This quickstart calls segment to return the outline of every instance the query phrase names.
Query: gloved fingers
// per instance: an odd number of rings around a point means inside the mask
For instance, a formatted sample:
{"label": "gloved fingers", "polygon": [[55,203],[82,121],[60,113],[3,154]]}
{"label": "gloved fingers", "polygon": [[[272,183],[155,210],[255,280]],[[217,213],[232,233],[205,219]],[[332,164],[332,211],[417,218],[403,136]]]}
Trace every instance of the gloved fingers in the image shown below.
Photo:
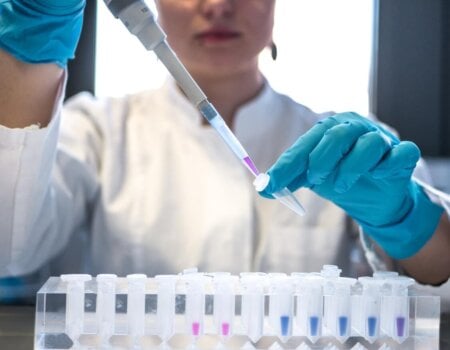
{"label": "gloved fingers", "polygon": [[32,64],[39,63],[54,63],[65,69],[68,60],[73,58],[82,28],[85,0],[58,1],[54,0],[25,0],[21,1],[0,1],[0,46],[10,54],[21,61]]}
{"label": "gloved fingers", "polygon": [[363,117],[353,112],[347,112],[345,113],[337,114],[333,117],[340,123],[347,121],[357,121],[363,123],[370,129],[376,129],[381,131],[384,136],[391,140],[391,144],[398,144],[400,141],[397,136],[393,134],[390,130],[384,127],[380,124],[373,121],[368,118]]}
{"label": "gloved fingers", "polygon": [[302,173],[291,181],[291,183],[286,186],[291,192],[293,192],[297,190],[298,188],[303,187],[312,188],[313,186],[313,184],[312,184],[308,181],[306,173]]}
{"label": "gloved fingers", "polygon": [[[359,138],[353,135],[359,135],[378,129],[377,125],[368,119],[351,112],[334,115],[319,122],[303,135],[286,151],[281,156],[269,170],[270,182],[264,191],[260,192],[264,197],[271,197],[270,194],[278,191],[287,186],[291,191],[295,191],[299,186],[312,187],[314,184],[304,174],[307,170],[311,169],[311,154],[327,133],[333,133],[329,130],[339,125],[343,125],[344,135],[346,129],[350,129],[350,138],[343,137],[348,142],[346,144],[339,141],[342,137],[337,139],[334,144],[325,142],[322,147],[333,150],[335,145],[341,149],[341,153],[334,153],[334,162],[330,162],[326,159],[322,160],[323,155],[320,150],[316,152],[317,160],[313,162],[313,167],[315,162],[319,171],[319,177],[311,173],[312,179],[325,178],[331,172],[342,157],[351,147],[352,144]],[[334,138],[329,135],[330,140]],[[341,133],[338,129],[336,133]],[[326,168],[321,169],[322,165]]]}
{"label": "gloved fingers", "polygon": [[309,155],[322,138],[324,133],[333,126],[338,123],[332,116],[317,123],[308,131],[304,134],[288,149],[283,153],[269,170],[270,181],[266,188],[261,193],[264,197],[278,191],[286,187],[296,178],[304,172],[308,166]]}
{"label": "gloved fingers", "polygon": [[339,193],[343,193],[350,189],[363,174],[365,174],[377,165],[391,148],[391,142],[378,130],[363,134],[357,141],[352,149],[342,160],[338,167],[335,183],[335,190]]}
{"label": "gloved fingers", "polygon": [[398,145],[394,145],[390,152],[383,159],[371,172],[372,176],[377,179],[382,179],[392,177],[410,177],[420,157],[420,150],[413,142],[407,141],[401,141]]}
{"label": "gloved fingers", "polygon": [[354,119],[356,120],[346,121],[327,130],[322,138],[310,155],[307,175],[310,183],[317,185],[322,184],[332,172],[336,170],[340,162],[346,158],[348,153],[355,145],[360,138],[367,133],[377,129],[375,125],[367,124],[363,119]]}

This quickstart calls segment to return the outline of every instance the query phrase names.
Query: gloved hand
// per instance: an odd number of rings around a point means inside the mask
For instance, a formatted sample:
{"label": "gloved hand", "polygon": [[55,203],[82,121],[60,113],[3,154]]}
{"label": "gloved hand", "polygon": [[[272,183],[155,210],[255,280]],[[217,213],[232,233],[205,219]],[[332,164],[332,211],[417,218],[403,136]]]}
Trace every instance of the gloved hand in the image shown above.
{"label": "gloved hand", "polygon": [[401,142],[390,132],[373,122],[354,113],[343,113],[325,119],[319,122],[297,140],[276,162],[269,170],[270,182],[261,194],[266,197],[287,186],[292,192],[301,187],[307,187],[319,195],[330,200],[343,209],[362,226],[363,230],[369,235],[392,257],[402,259],[414,255],[431,237],[441,216],[442,208],[431,202],[420,186],[411,179],[412,173],[420,156],[420,151],[414,143],[406,141]]}
{"label": "gloved hand", "polygon": [[0,0],[0,47],[14,56],[18,59],[28,63],[55,63],[64,68],[67,64],[68,59],[73,58],[82,28],[83,12],[86,0]]}

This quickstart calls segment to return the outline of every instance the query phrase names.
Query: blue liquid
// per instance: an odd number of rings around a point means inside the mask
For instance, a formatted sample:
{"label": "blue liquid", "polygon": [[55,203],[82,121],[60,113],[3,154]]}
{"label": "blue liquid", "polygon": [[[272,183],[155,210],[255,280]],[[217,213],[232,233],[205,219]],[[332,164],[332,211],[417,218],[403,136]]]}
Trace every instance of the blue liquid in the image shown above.
{"label": "blue liquid", "polygon": [[290,316],[282,316],[280,317],[281,327],[281,332],[282,336],[287,336],[289,331]]}
{"label": "blue liquid", "polygon": [[339,327],[339,335],[341,336],[345,336],[347,333],[348,321],[348,317],[344,316],[340,316],[338,319]]}
{"label": "blue liquid", "polygon": [[374,337],[376,332],[377,320],[377,318],[372,316],[370,318],[369,316],[367,320],[368,330],[368,334],[370,337]]}
{"label": "blue liquid", "polygon": [[310,327],[310,336],[317,336],[318,334],[319,321],[319,317],[315,316],[311,316],[309,319]]}
{"label": "blue liquid", "polygon": [[397,332],[397,336],[399,337],[403,337],[405,332],[405,318],[403,317],[397,317],[396,320]]}

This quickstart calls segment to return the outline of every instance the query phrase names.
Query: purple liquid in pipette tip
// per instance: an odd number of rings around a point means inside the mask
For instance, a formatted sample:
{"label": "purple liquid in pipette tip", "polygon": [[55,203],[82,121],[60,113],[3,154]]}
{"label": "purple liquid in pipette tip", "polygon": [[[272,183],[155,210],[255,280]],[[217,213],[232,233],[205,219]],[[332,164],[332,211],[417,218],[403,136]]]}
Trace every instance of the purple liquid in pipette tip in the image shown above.
{"label": "purple liquid in pipette tip", "polygon": [[257,176],[259,175],[259,171],[258,170],[253,162],[250,157],[244,157],[243,160],[247,166],[253,174],[253,175]]}

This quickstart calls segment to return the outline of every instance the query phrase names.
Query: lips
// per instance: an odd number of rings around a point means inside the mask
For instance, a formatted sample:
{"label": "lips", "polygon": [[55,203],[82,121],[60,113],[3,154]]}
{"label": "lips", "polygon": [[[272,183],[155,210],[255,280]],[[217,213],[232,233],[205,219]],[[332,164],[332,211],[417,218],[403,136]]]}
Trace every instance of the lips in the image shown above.
{"label": "lips", "polygon": [[212,42],[210,43],[219,42],[225,42],[231,40],[236,39],[242,35],[239,32],[231,30],[218,28],[216,29],[212,29],[200,32],[201,33],[196,34],[196,39],[197,39],[204,42]]}

